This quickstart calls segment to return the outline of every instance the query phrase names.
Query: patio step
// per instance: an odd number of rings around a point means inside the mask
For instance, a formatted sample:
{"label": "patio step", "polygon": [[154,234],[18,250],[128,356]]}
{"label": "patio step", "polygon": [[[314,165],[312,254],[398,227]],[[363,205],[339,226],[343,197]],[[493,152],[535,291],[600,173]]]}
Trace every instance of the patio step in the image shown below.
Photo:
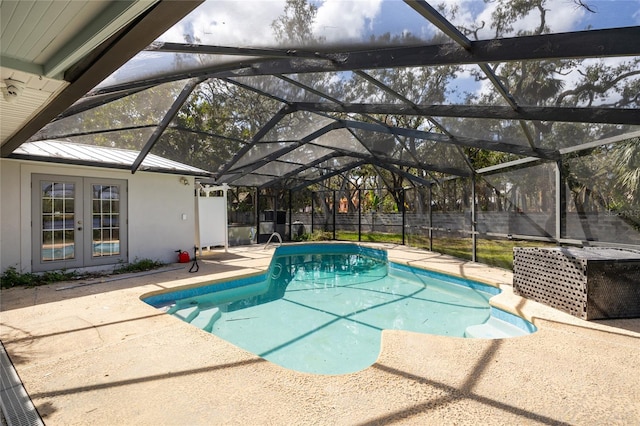
{"label": "patio step", "polygon": [[512,324],[494,317],[490,317],[488,321],[482,324],[473,325],[466,328],[464,336],[468,338],[496,339],[520,336],[528,334],[527,332]]}

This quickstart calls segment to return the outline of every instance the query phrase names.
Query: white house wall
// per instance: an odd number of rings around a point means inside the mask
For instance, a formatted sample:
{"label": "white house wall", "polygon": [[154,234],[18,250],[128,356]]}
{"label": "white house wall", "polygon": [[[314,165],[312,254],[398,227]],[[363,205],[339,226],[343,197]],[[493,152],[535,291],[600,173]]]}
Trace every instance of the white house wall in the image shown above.
{"label": "white house wall", "polygon": [[187,177],[188,186],[181,182],[181,176],[157,173],[139,172],[135,174],[125,171],[3,159],[0,162],[0,246],[1,272],[12,266],[23,272],[31,272],[31,177],[34,173],[127,180],[128,189],[128,261],[132,262],[142,259],[150,259],[168,263],[176,262],[177,258],[175,250],[180,249],[193,253],[195,229],[194,181],[193,177]]}

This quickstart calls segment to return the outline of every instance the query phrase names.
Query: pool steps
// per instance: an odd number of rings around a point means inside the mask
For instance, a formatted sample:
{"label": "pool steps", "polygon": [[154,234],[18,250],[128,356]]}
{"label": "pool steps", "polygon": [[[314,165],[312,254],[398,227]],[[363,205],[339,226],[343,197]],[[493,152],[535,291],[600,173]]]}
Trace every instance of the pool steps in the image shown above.
{"label": "pool steps", "polygon": [[215,307],[199,311],[199,315],[194,318],[190,323],[193,325],[210,333],[212,330],[214,323],[221,317],[222,313],[219,308]]}
{"label": "pool steps", "polygon": [[527,335],[530,333],[515,325],[492,316],[488,321],[482,324],[473,325],[466,328],[464,335],[464,337],[469,338],[496,339],[507,338]]}
{"label": "pool steps", "polygon": [[183,307],[174,304],[167,312],[168,314],[176,316],[184,321],[208,332],[211,332],[215,321],[221,317],[222,313],[218,307],[213,307],[202,309],[198,305]]}

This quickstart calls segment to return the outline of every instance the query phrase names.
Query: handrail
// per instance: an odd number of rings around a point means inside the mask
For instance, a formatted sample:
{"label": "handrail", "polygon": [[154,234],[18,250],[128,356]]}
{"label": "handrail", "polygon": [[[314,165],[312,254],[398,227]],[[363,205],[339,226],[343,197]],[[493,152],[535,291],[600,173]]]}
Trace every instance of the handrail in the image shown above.
{"label": "handrail", "polygon": [[281,235],[277,232],[273,232],[269,238],[263,249],[266,249],[271,242],[274,236],[277,236],[277,238],[279,241],[279,248],[282,244],[282,240]]}

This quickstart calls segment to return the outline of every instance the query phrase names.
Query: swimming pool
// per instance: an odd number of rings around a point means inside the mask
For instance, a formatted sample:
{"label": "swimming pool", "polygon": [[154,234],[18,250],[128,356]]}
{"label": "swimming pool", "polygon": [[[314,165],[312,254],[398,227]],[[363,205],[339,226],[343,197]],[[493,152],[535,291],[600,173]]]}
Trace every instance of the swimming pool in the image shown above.
{"label": "swimming pool", "polygon": [[267,273],[148,297],[144,301],[198,327],[272,362],[294,370],[318,374],[342,374],[358,371],[373,364],[379,355],[381,332],[385,329],[397,329],[456,337],[476,337],[495,338],[519,336],[535,331],[535,326],[521,318],[490,306],[489,299],[500,292],[497,287],[388,261],[385,251],[352,244],[309,244],[278,247]]}

